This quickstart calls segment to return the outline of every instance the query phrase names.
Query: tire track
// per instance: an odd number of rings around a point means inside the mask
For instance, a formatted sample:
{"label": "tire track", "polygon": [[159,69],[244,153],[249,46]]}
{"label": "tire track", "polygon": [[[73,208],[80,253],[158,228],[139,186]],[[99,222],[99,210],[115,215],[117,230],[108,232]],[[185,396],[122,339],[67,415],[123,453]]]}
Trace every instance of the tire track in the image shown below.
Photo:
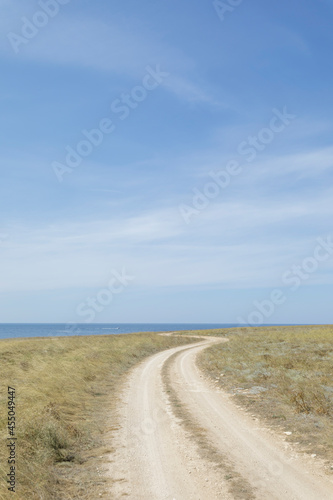
{"label": "tire track", "polygon": [[[174,348],[154,355],[133,369],[123,393],[119,413],[121,425],[113,443],[117,449],[110,467],[110,474],[113,479],[112,498],[123,498],[125,494],[132,500],[213,500],[219,498],[230,500],[238,498],[265,500],[331,500],[333,496],[333,484],[322,474],[309,469],[307,461],[285,449],[285,444],[255,422],[236,407],[229,396],[206,380],[195,364],[196,354],[213,343],[226,341],[220,338],[204,337],[202,342]],[[162,372],[168,379],[166,388],[162,378]],[[197,432],[189,432],[188,422]]]}

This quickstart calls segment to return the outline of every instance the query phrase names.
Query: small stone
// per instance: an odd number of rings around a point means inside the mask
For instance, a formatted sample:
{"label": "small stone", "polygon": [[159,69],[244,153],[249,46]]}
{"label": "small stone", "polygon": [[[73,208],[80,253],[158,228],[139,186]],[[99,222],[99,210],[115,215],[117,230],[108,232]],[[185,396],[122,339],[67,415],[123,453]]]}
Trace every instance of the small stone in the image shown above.
{"label": "small stone", "polygon": [[318,455],[315,454],[311,454],[311,458],[314,458]]}
{"label": "small stone", "polygon": [[288,431],[284,432],[284,434],[288,436],[292,435],[292,432]]}

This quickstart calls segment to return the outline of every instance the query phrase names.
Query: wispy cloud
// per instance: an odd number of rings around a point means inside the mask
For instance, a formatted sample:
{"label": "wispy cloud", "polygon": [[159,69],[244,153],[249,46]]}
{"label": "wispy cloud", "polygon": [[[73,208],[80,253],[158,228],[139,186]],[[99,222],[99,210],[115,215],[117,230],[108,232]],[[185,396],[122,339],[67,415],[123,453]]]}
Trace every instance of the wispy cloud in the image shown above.
{"label": "wispy cloud", "polygon": [[[50,23],[44,31],[40,33],[39,37],[22,50],[20,58],[33,61],[98,71],[117,75],[122,77],[139,78],[148,64],[160,64],[163,70],[172,74],[168,82],[164,84],[164,88],[186,101],[219,105],[215,97],[195,81],[195,77],[192,73],[195,67],[195,62],[183,52],[169,44],[162,43],[153,35],[137,33],[130,22],[126,24],[120,19],[109,22],[85,18],[74,19],[64,15],[54,23]],[[12,22],[15,17],[13,10],[10,14]],[[2,40],[3,53],[7,52],[5,47]],[[17,7],[14,12],[17,16]]]}
{"label": "wispy cloud", "polygon": [[164,87],[172,92],[181,99],[188,101],[191,103],[203,103],[212,105],[216,107],[225,108],[231,107],[225,103],[221,102],[216,98],[209,92],[185,78],[171,75],[171,77],[164,83]]}
{"label": "wispy cloud", "polygon": [[[10,31],[20,34],[24,17],[37,20],[41,1],[1,0],[0,53],[3,116],[0,195],[1,215],[0,231],[9,237],[0,245],[3,308],[12,320],[62,318],[76,304],[84,290],[103,286],[111,269],[123,269],[136,277],[134,288],[126,296],[122,317],[126,322],[129,312],[142,316],[140,299],[145,304],[146,320],[150,320],[150,299],[156,297],[156,316],[166,317],[164,297],[168,294],[183,320],[199,317],[202,297],[207,320],[211,311],[223,321],[220,293],[224,294],[224,309],[230,311],[257,287],[280,286],[282,272],[311,254],[316,238],[330,233],[332,214],[332,178],[333,160],[329,50],[332,32],[324,0],[318,3],[312,19],[308,14],[311,2],[306,0],[302,8],[289,2],[251,4],[244,2],[223,25],[216,17],[211,3],[185,1],[176,6],[169,2],[68,2],[15,53],[7,37]],[[194,192],[206,192],[210,202],[186,225],[178,207],[193,203]],[[169,74],[153,94],[142,92],[147,65]],[[304,285],[333,283],[333,266],[328,260]],[[72,163],[74,173],[59,185],[50,165],[55,161]],[[108,117],[116,126],[114,132],[93,149],[102,119]],[[220,181],[230,159],[241,164],[240,173],[229,172],[230,182]],[[273,126],[274,109],[284,113],[282,122],[291,121],[285,128]],[[66,157],[72,149],[84,158],[75,165]],[[310,310],[315,295],[312,289],[305,307]],[[189,290],[193,297],[199,291],[195,308],[189,300]],[[243,289],[231,298],[228,290]],[[305,309],[299,297],[299,311]],[[218,191],[211,181],[220,182]]]}
{"label": "wispy cloud", "polygon": [[[331,219],[331,191],[324,196],[317,196],[310,200],[277,200],[269,202],[265,198],[220,203],[201,215],[202,219],[189,229],[184,226],[173,209],[156,210],[133,216],[107,220],[96,220],[88,222],[66,223],[35,229],[11,228],[11,238],[2,252],[7,264],[2,273],[2,290],[30,290],[54,288],[92,287],[98,285],[109,268],[127,265],[130,272],[135,274],[138,287],[185,286],[254,287],[274,285],[283,270],[305,254],[318,236],[325,236],[327,225]],[[333,263],[327,263],[325,269],[333,271]],[[309,232],[309,219],[314,223]],[[323,281],[327,284],[327,275]]]}

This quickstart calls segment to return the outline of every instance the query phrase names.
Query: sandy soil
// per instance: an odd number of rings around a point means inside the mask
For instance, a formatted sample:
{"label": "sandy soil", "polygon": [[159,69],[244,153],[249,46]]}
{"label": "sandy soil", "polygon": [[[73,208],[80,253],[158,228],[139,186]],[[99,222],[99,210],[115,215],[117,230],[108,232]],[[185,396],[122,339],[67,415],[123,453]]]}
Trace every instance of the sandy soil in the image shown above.
{"label": "sandy soil", "polygon": [[[119,407],[120,428],[112,439],[116,450],[110,457],[109,473],[114,482],[110,494],[113,499],[178,500],[251,499],[270,500],[333,500],[333,483],[318,460],[297,452],[284,440],[285,436],[274,433],[234,404],[231,396],[218,389],[202,375],[195,364],[196,354],[214,342],[222,342],[221,338],[206,338],[203,342],[171,349],[153,356],[133,369],[125,385]],[[194,423],[205,430],[205,439],[218,454],[213,455],[215,462],[218,455],[227,459],[228,465],[213,463],[211,457],[202,455],[196,441],[181,420],[176,416],[162,378],[162,368],[172,355],[169,371],[169,377],[172,389]],[[248,485],[244,490],[231,488],[229,475],[230,467],[237,473],[238,481]]]}

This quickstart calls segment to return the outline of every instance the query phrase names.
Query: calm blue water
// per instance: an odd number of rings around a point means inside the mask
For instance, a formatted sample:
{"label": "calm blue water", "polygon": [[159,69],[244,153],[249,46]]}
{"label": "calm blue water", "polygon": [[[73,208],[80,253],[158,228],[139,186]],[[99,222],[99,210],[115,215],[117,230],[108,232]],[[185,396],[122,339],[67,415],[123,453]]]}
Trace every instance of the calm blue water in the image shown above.
{"label": "calm blue water", "polygon": [[61,324],[39,324],[0,324],[0,339],[11,338],[34,337],[64,336],[73,335],[101,335],[122,334],[140,332],[164,332],[194,330],[200,330],[222,328],[230,328],[239,326],[234,324],[161,324],[157,323],[127,324],[79,324],[75,325]]}

